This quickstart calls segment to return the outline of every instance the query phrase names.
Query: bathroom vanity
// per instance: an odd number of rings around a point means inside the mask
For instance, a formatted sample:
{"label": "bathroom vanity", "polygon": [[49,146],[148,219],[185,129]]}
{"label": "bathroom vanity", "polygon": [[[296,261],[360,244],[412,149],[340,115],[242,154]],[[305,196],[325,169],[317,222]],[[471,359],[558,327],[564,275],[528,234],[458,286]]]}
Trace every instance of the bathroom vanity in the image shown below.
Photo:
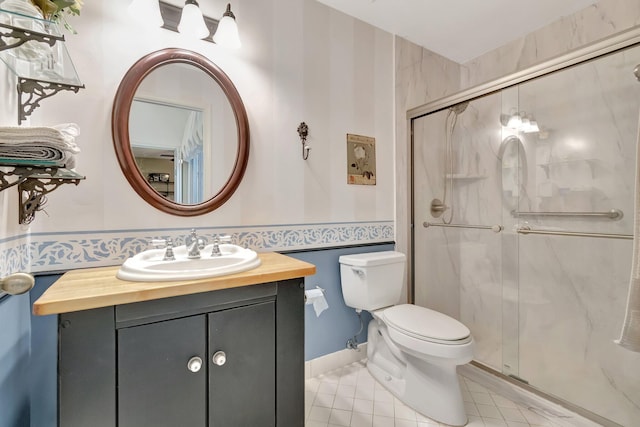
{"label": "bathroom vanity", "polygon": [[34,303],[34,314],[59,314],[58,395],[59,425],[64,427],[225,426],[260,426],[297,427],[304,425],[304,277],[316,273],[313,265],[276,253],[260,254],[261,266],[246,272],[207,279],[173,282],[128,282],[115,278],[118,267],[77,270],[66,273]]}

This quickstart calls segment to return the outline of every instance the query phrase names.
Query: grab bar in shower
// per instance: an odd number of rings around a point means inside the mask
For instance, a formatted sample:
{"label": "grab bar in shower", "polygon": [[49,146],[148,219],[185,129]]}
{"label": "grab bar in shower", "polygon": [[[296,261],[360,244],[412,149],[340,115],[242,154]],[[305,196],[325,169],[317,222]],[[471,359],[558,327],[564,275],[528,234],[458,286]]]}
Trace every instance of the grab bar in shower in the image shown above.
{"label": "grab bar in shower", "polygon": [[623,212],[618,209],[612,209],[605,212],[527,212],[511,211],[511,215],[515,217],[534,216],[544,216],[567,217],[601,217],[608,218],[614,220],[620,220],[623,216]]}
{"label": "grab bar in shower", "polygon": [[616,239],[621,239],[632,240],[634,235],[617,234],[599,233],[573,232],[565,231],[543,230],[534,230],[527,226],[523,226],[516,229],[516,233],[523,234],[555,235],[559,236],[580,237],[605,238]]}
{"label": "grab bar in shower", "polygon": [[430,227],[446,227],[455,228],[478,229],[484,229],[491,230],[496,233],[503,231],[503,226],[499,225],[488,226],[480,225],[453,224],[437,223],[429,223],[431,222],[423,222],[423,227],[427,228]]}

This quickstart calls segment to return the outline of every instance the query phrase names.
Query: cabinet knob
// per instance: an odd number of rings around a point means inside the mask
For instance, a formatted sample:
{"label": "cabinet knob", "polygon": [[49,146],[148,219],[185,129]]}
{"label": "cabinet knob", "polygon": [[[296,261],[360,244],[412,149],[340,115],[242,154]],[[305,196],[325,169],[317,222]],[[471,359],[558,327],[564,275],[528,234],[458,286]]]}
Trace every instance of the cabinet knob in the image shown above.
{"label": "cabinet knob", "polygon": [[213,355],[212,360],[215,365],[221,366],[225,364],[226,362],[226,354],[222,351],[218,351]]}
{"label": "cabinet knob", "polygon": [[190,358],[187,364],[187,368],[192,372],[197,372],[201,369],[203,361],[200,357],[195,356],[191,358]]}

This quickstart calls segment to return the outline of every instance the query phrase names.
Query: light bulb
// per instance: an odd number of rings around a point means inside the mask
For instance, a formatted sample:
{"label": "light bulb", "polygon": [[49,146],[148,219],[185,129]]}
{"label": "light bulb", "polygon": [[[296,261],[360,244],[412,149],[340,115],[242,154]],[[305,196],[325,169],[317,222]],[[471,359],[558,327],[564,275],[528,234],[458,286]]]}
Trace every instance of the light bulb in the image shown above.
{"label": "light bulb", "polygon": [[534,120],[530,120],[529,125],[524,130],[525,133],[530,133],[539,132],[539,128],[537,122]]}
{"label": "light bulb", "polygon": [[513,129],[519,129],[522,124],[522,121],[520,116],[518,113],[514,113],[510,118],[507,124],[507,127]]}
{"label": "light bulb", "polygon": [[229,48],[237,49],[241,47],[241,43],[239,37],[238,29],[234,14],[232,11],[229,3],[225,12],[218,24],[217,30],[213,37],[213,41],[217,44],[224,47]]}
{"label": "light bulb", "polygon": [[198,39],[206,38],[209,34],[209,30],[205,23],[204,18],[198,4],[195,0],[187,0],[182,11],[180,22],[178,26],[178,31],[182,34]]}

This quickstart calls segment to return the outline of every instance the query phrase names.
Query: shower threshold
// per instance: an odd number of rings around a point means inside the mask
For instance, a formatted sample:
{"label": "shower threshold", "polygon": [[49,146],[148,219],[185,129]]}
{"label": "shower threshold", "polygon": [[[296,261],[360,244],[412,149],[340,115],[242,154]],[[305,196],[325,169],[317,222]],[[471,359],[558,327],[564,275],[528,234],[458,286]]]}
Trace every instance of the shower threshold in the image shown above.
{"label": "shower threshold", "polygon": [[530,385],[524,380],[518,377],[508,376],[476,361],[472,361],[471,363],[458,367],[458,373],[482,385],[486,388],[509,399],[550,420],[556,425],[564,427],[623,427],[623,426],[569,402],[545,393]]}

